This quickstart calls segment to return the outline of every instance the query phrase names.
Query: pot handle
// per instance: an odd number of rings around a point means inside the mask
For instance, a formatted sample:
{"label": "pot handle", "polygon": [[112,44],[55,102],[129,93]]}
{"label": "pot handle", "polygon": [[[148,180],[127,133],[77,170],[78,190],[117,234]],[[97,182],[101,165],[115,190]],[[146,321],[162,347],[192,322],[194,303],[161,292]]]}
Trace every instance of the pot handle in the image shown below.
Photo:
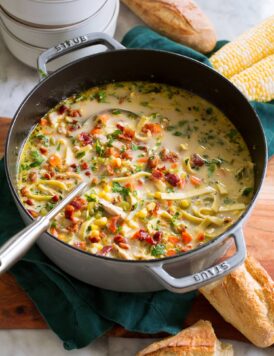
{"label": "pot handle", "polygon": [[228,274],[241,264],[243,263],[246,257],[246,250],[244,237],[242,229],[239,229],[230,236],[234,238],[236,247],[236,251],[233,256],[222,262],[204,270],[191,275],[179,278],[176,278],[172,276],[163,268],[165,264],[164,262],[160,264],[156,265],[146,265],[146,268],[164,285],[166,289],[176,293],[183,293],[191,291],[199,288],[206,284],[208,284],[220,278],[220,276],[224,276]]}
{"label": "pot handle", "polygon": [[75,50],[87,47],[91,45],[99,45],[97,44],[105,45],[108,49],[112,50],[119,49],[124,49],[125,47],[120,44],[120,43],[110,36],[104,33],[98,32],[85,35],[79,36],[72,39],[67,40],[64,42],[60,43],[53,47],[47,50],[40,54],[38,58],[37,64],[40,81],[44,79],[48,74],[46,66],[47,63],[68,53],[75,51]]}

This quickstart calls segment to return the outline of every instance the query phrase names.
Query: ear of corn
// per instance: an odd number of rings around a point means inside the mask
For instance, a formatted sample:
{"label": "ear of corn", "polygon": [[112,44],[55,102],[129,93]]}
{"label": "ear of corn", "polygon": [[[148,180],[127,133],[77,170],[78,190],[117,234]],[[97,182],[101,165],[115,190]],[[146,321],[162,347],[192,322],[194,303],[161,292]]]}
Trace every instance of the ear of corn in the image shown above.
{"label": "ear of corn", "polygon": [[260,24],[244,33],[235,40],[229,43],[223,47],[212,56],[211,55],[210,61],[214,68],[227,78],[230,78],[234,75],[251,66],[262,59],[274,53],[274,15],[265,20]]}
{"label": "ear of corn", "polygon": [[238,74],[234,75],[230,79],[233,84],[250,100],[254,100],[262,102],[266,102],[274,99],[274,54],[265,58],[248,68]]}

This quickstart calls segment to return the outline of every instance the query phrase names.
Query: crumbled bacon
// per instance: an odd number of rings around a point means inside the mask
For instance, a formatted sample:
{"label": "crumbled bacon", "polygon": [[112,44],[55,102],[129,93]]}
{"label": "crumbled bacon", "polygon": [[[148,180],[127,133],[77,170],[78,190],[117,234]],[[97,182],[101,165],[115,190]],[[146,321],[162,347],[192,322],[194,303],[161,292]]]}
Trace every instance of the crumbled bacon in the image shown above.
{"label": "crumbled bacon", "polygon": [[159,180],[160,179],[162,179],[164,175],[161,170],[157,169],[153,169],[152,173],[152,177]]}
{"label": "crumbled bacon", "polygon": [[120,235],[116,235],[113,240],[115,243],[119,245],[121,243],[125,243],[126,241],[124,237]]}
{"label": "crumbled bacon", "polygon": [[79,231],[80,223],[79,221],[72,221],[72,224],[71,225],[67,227],[68,231],[73,232],[75,233]]}
{"label": "crumbled bacon", "polygon": [[28,191],[27,187],[23,187],[23,189],[22,187],[20,191],[22,196],[27,196],[28,192]]}
{"label": "crumbled bacon", "polygon": [[43,176],[44,178],[48,180],[52,178],[51,177],[49,173],[45,173]]}
{"label": "crumbled bacon", "polygon": [[163,234],[161,231],[156,231],[158,232],[155,232],[153,236],[153,240],[157,243],[159,243],[161,241]]}
{"label": "crumbled bacon", "polygon": [[176,186],[180,185],[180,179],[177,175],[170,173],[166,173],[165,176],[166,181],[170,184],[175,187]]}
{"label": "crumbled bacon", "polygon": [[91,176],[91,172],[90,171],[86,171],[85,174],[86,176],[90,177]]}
{"label": "crumbled bacon", "polygon": [[89,238],[88,236],[88,240],[92,243],[98,243],[100,241],[100,237],[94,237],[90,236]]}
{"label": "crumbled bacon", "polygon": [[62,105],[58,108],[58,112],[57,110],[58,114],[60,114],[61,115],[68,111],[69,109],[67,106],[63,105]]}
{"label": "crumbled bacon", "polygon": [[92,138],[90,134],[85,132],[81,132],[78,137],[79,141],[81,142],[83,146],[85,146],[92,143]]}
{"label": "crumbled bacon", "polygon": [[81,115],[80,110],[76,109],[69,109],[69,114],[68,112],[69,116],[74,117],[81,117]]}
{"label": "crumbled bacon", "polygon": [[152,134],[157,134],[161,133],[162,129],[160,124],[156,123],[146,123],[143,127],[141,131],[144,133],[152,132],[150,133]]}
{"label": "crumbled bacon", "polygon": [[155,245],[158,244],[161,239],[162,235],[162,232],[157,232],[152,235],[152,236],[146,231],[142,229],[141,229],[135,233],[132,238],[134,239],[138,239],[140,241],[144,241],[149,244],[151,245]]}
{"label": "crumbled bacon", "polygon": [[179,157],[177,153],[173,151],[169,151],[168,149],[164,148],[160,153],[161,159],[164,161],[168,161],[173,162],[177,161]]}
{"label": "crumbled bacon", "polygon": [[81,169],[83,170],[87,170],[88,168],[89,167],[87,162],[83,162],[82,164],[81,162]]}
{"label": "crumbled bacon", "polygon": [[28,180],[31,182],[35,182],[37,179],[37,173],[35,172],[31,172],[28,176]]}
{"label": "crumbled bacon", "polygon": [[99,251],[99,255],[105,256],[106,255],[113,249],[113,246],[109,245],[108,246],[104,246],[100,252]]}
{"label": "crumbled bacon", "polygon": [[118,129],[122,131],[122,134],[120,134],[117,136],[121,139],[123,139],[127,141],[131,141],[134,137],[135,135],[135,131],[118,123],[116,126]]}
{"label": "crumbled bacon", "polygon": [[111,165],[106,165],[106,169],[108,173],[108,175],[113,176],[114,175],[114,171]]}
{"label": "crumbled bacon", "polygon": [[198,154],[194,153],[195,154],[192,154],[190,161],[192,167],[200,167],[204,165],[205,164],[205,160]]}
{"label": "crumbled bacon", "polygon": [[121,153],[121,158],[123,159],[127,159],[131,160],[133,158],[132,153],[130,150],[127,150]]}
{"label": "crumbled bacon", "polygon": [[149,169],[151,169],[156,168],[159,163],[159,157],[157,156],[152,156],[148,158],[147,165]]}
{"label": "crumbled bacon", "polygon": [[80,210],[87,206],[87,201],[84,199],[80,197],[77,197],[73,199],[70,204],[71,205],[76,209],[74,210]]}
{"label": "crumbled bacon", "polygon": [[39,149],[42,154],[47,154],[48,150],[44,147],[40,147],[40,149]]}
{"label": "crumbled bacon", "polygon": [[74,219],[74,214],[75,210],[74,206],[73,206],[70,204],[66,206],[65,211],[65,218],[70,220],[73,221]]}

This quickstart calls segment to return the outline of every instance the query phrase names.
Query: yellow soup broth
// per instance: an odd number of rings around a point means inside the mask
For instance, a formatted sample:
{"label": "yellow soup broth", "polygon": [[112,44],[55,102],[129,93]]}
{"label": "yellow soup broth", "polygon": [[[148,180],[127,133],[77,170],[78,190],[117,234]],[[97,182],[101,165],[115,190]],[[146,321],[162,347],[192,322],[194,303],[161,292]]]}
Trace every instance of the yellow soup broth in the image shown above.
{"label": "yellow soup broth", "polygon": [[[253,164],[247,147],[241,135],[227,117],[212,104],[197,96],[182,89],[163,84],[144,82],[122,82],[95,87],[63,101],[45,115],[37,125],[26,142],[21,155],[18,173],[18,189],[22,203],[33,217],[47,214],[57,202],[82,181],[90,182],[89,188],[83,195],[76,198],[52,221],[49,232],[57,238],[75,247],[90,253],[122,259],[139,260],[152,259],[175,255],[191,250],[221,234],[241,216],[252,198],[254,182]],[[124,210],[126,218],[109,215],[98,202],[99,197]],[[124,109],[137,114],[133,116]]]}

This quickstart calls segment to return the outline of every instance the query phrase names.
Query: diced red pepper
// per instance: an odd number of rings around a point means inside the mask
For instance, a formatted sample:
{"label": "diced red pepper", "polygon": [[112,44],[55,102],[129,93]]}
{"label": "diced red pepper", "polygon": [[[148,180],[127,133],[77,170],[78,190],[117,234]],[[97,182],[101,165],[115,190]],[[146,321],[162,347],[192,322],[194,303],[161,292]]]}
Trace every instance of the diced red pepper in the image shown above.
{"label": "diced red pepper", "polygon": [[85,146],[92,143],[92,138],[90,134],[86,132],[81,132],[78,137],[79,141],[81,142],[83,146]]}
{"label": "diced red pepper", "polygon": [[112,233],[116,233],[118,226],[118,222],[120,218],[120,216],[114,216],[110,218],[109,221],[108,228]]}
{"label": "diced red pepper", "polygon": [[190,161],[192,167],[200,167],[204,165],[205,164],[205,160],[198,154],[194,153],[195,154],[192,154]]}
{"label": "diced red pepper", "polygon": [[187,231],[183,231],[182,234],[182,240],[184,244],[187,244],[191,242],[192,241],[192,237]]}
{"label": "diced red pepper", "polygon": [[73,217],[75,209],[70,203],[69,205],[67,205],[64,212],[65,212],[65,218],[70,220],[73,221],[74,217]]}

